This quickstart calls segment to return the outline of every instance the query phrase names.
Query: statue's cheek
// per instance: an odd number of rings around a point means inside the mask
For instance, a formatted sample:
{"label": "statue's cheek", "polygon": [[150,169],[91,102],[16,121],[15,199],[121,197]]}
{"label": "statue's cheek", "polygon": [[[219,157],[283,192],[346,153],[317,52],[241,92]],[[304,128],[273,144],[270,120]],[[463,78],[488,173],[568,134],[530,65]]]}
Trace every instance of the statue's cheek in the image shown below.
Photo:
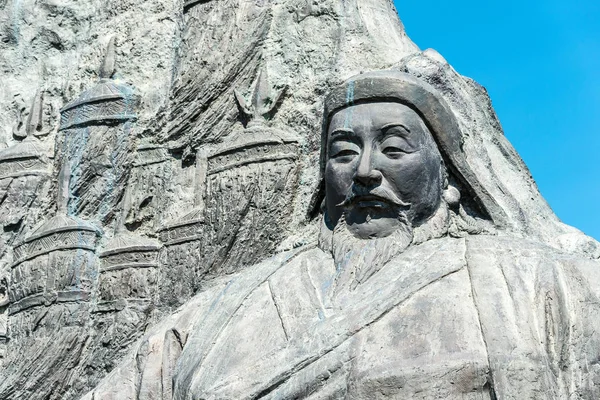
{"label": "statue's cheek", "polygon": [[335,188],[345,189],[344,190],[352,185],[353,177],[356,169],[355,162],[339,162],[332,160],[327,163],[325,174],[326,185]]}
{"label": "statue's cheek", "polygon": [[387,179],[402,191],[409,189],[418,184],[423,184],[422,178],[427,175],[427,164],[425,163],[421,154],[417,152],[418,153],[404,154],[401,158],[395,159],[388,159],[382,163],[380,170]]}
{"label": "statue's cheek", "polygon": [[353,169],[351,165],[334,162],[329,161],[325,170],[325,177],[326,201],[327,211],[332,223],[336,224],[343,210],[338,205],[344,201],[346,194],[350,191],[352,184]]}
{"label": "statue's cheek", "polygon": [[417,152],[415,153],[407,154],[400,159],[395,160],[387,165],[385,176],[391,187],[402,200],[411,204],[413,211],[418,218],[425,217],[436,209],[441,197],[440,172],[439,163],[440,161],[428,156],[426,152]]}
{"label": "statue's cheek", "polygon": [[388,160],[381,171],[394,190],[404,199],[414,201],[432,182],[432,178],[436,173],[439,174],[435,169],[439,170],[439,166],[428,162],[424,158],[422,154],[418,153],[405,154],[402,158],[393,160]]}

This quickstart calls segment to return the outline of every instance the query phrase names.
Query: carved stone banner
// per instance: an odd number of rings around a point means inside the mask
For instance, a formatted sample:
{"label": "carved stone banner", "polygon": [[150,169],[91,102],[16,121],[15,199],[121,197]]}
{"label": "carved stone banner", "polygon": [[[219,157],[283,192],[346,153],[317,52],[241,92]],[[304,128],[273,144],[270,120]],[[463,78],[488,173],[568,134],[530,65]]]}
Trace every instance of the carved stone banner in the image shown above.
{"label": "carved stone banner", "polygon": [[110,41],[102,68],[100,82],[61,109],[60,133],[57,144],[61,160],[67,157],[73,169],[72,191],[73,197],[69,205],[72,212],[85,218],[107,222],[114,218],[114,210],[123,194],[124,185],[128,177],[131,164],[130,154],[134,141],[133,130],[137,117],[135,110],[139,100],[130,86],[112,78],[114,71],[114,40]]}
{"label": "carved stone banner", "polygon": [[[24,373],[29,373],[33,363],[39,363],[35,367],[40,369],[40,373],[49,374],[61,365],[64,360],[80,352],[89,335],[84,328],[90,318],[91,307],[90,303],[98,273],[95,251],[101,231],[92,224],[67,214],[70,169],[67,162],[60,171],[57,215],[42,224],[20,243],[15,246],[8,293],[8,304],[10,352],[6,362],[13,371],[15,378]],[[58,373],[44,378],[51,386],[67,384],[66,375]],[[31,357],[25,363],[18,360],[24,355]],[[39,343],[47,343],[47,348],[39,348]]]}

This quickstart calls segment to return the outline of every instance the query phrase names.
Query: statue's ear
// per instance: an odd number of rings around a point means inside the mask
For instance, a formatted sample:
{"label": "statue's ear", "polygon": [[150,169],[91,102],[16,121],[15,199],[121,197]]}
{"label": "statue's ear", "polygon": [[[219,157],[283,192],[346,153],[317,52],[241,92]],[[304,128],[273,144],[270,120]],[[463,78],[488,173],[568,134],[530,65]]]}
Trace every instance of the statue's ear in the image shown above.
{"label": "statue's ear", "polygon": [[[450,178],[448,170],[446,168],[444,160],[442,159],[440,164],[440,174],[442,185],[442,199],[446,202],[450,209],[457,209],[460,204],[461,196],[461,192],[454,183],[450,184]],[[451,180],[455,181],[454,179]]]}
{"label": "statue's ear", "polygon": [[460,205],[461,195],[460,191],[454,186],[452,185],[448,185],[444,190],[442,195],[444,200],[448,205],[450,209],[456,209]]}
{"label": "statue's ear", "polygon": [[448,170],[446,182],[444,184],[442,194],[442,200],[448,207],[448,209],[453,211],[453,215],[457,218],[457,227],[462,231],[474,234],[484,232],[493,232],[494,221],[487,211],[475,197],[472,192],[451,170]]}

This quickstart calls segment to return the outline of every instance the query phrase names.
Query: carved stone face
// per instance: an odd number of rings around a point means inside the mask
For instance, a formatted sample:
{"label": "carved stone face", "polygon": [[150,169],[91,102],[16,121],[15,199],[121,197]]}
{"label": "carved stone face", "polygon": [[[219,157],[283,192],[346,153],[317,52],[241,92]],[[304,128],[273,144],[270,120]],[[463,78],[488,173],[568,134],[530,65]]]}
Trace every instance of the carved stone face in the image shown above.
{"label": "carved stone face", "polygon": [[429,218],[438,208],[442,194],[441,157],[431,134],[418,114],[407,106],[394,102],[372,102],[349,106],[332,114],[328,128],[327,157],[325,170],[326,204],[329,223],[335,226],[344,213],[347,227],[355,236],[363,239],[389,236],[406,220],[398,216],[403,213],[413,226]]}

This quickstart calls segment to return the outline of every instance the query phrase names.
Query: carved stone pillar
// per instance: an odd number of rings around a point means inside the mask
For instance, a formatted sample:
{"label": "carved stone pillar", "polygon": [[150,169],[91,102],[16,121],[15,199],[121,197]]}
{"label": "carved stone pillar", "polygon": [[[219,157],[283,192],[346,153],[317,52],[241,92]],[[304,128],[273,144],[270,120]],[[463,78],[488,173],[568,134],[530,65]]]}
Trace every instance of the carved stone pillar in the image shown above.
{"label": "carved stone pillar", "polygon": [[296,163],[298,152],[298,140],[285,132],[262,125],[256,125],[238,133],[234,139],[220,147],[208,158],[206,193],[205,229],[202,237],[205,259],[206,272],[213,274],[231,273],[242,267],[254,264],[273,252],[286,235],[286,226],[290,224],[298,171]]}
{"label": "carved stone pillar", "polygon": [[11,340],[17,341],[30,335],[43,325],[50,333],[65,313],[70,315],[71,323],[61,320],[67,326],[85,323],[89,309],[88,305],[97,275],[96,258],[94,252],[101,233],[97,227],[83,220],[66,215],[59,211],[59,214],[44,223],[22,242],[14,248],[14,261],[11,267],[11,284],[8,291],[10,304],[9,308]]}
{"label": "carved stone pillar", "polygon": [[[69,165],[64,165],[59,180],[58,210],[56,216],[46,221],[15,247],[8,293],[9,300],[8,313],[9,356],[6,364],[15,379],[27,379],[28,374],[37,371],[46,376],[49,392],[54,383],[68,384],[68,370],[79,362],[79,356],[90,335],[91,303],[98,272],[95,251],[101,232],[97,227],[81,219],[67,215],[67,207],[69,180]],[[19,385],[16,381],[6,381],[5,386]]]}
{"label": "carved stone pillar", "polygon": [[126,346],[138,337],[148,324],[155,306],[157,297],[158,253],[161,245],[156,241],[130,233],[120,232],[106,244],[99,254],[100,263],[96,304],[93,310],[93,320],[96,337],[84,363],[91,368],[109,368],[114,362],[115,355],[121,354]]}
{"label": "carved stone pillar", "polygon": [[135,111],[139,99],[134,93],[133,88],[118,79],[112,79],[114,67],[106,64],[114,61],[114,44],[111,40],[105,62],[101,69],[100,80],[97,85],[81,94],[78,98],[62,108],[57,148],[60,159],[68,159],[72,167],[71,198],[69,208],[71,213],[88,219],[101,221],[105,223],[111,220],[122,196],[129,173],[134,136],[132,132],[137,117]]}
{"label": "carved stone pillar", "polygon": [[111,311],[119,311],[128,306],[144,308],[153,303],[155,296],[157,279],[158,255],[160,244],[156,241],[131,234],[120,234],[107,244],[99,255],[101,263],[100,270],[98,296],[98,311],[106,312]]}
{"label": "carved stone pillar", "polygon": [[144,228],[148,231],[156,231],[161,222],[164,205],[163,196],[166,188],[172,179],[174,162],[164,147],[155,144],[142,141],[137,149],[127,189],[131,194],[131,206],[126,217],[126,225],[134,229]]}

